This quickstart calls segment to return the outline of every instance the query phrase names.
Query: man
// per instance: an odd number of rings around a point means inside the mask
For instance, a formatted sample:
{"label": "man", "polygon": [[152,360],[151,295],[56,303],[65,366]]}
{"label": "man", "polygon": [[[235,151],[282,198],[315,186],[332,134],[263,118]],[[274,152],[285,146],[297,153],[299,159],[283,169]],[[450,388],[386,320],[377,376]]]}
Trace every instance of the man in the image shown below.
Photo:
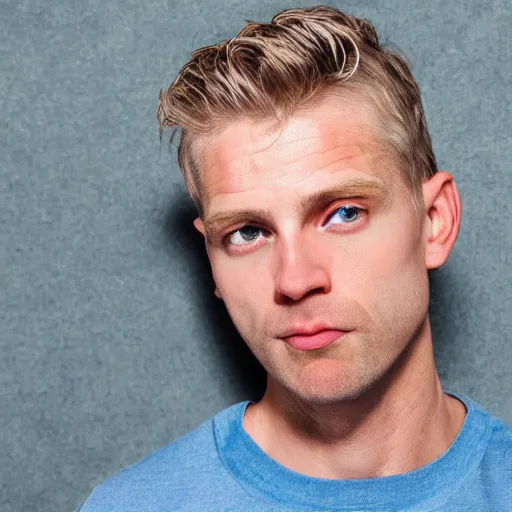
{"label": "man", "polygon": [[429,271],[444,265],[459,234],[462,206],[452,175],[437,170],[417,85],[402,57],[381,47],[372,24],[327,7],[283,11],[268,24],[249,23],[235,38],[195,52],[167,92],[161,91],[158,115],[161,130],[169,125],[182,129],[179,158],[188,189],[200,212],[193,225],[203,234],[216,286],[215,294],[223,300],[238,331],[268,373],[267,388],[261,401],[236,403],[179,440],[110,479],[96,489],[81,510],[85,512],[142,511],[413,511],[512,510],[512,433],[509,427],[466,396],[443,391],[435,366],[429,317]]}

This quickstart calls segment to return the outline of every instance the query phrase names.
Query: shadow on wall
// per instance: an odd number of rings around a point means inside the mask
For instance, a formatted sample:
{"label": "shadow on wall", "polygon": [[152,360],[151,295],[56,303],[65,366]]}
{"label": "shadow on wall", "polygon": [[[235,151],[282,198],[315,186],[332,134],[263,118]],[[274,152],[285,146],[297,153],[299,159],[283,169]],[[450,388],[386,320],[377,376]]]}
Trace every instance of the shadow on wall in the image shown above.
{"label": "shadow on wall", "polygon": [[266,373],[264,369],[249,349],[234,326],[223,301],[217,298],[213,292],[215,288],[209,261],[202,236],[193,226],[193,221],[197,216],[196,207],[184,189],[181,187],[171,198],[169,211],[167,212],[164,229],[167,242],[172,246],[172,250],[179,252],[178,256],[174,255],[173,259],[177,257],[183,260],[191,270],[189,278],[191,287],[191,292],[205,320],[219,349],[223,362],[235,377],[244,397],[256,401],[262,397],[266,387]]}
{"label": "shadow on wall", "polygon": [[457,347],[461,345],[460,337],[462,333],[467,333],[470,329],[467,325],[470,319],[464,311],[471,310],[471,296],[468,289],[469,281],[460,281],[451,269],[448,261],[442,267],[428,271],[430,291],[430,304],[429,309],[435,360],[437,369],[442,383],[446,382],[450,387],[457,382],[457,377],[463,369],[457,366],[459,353]]}

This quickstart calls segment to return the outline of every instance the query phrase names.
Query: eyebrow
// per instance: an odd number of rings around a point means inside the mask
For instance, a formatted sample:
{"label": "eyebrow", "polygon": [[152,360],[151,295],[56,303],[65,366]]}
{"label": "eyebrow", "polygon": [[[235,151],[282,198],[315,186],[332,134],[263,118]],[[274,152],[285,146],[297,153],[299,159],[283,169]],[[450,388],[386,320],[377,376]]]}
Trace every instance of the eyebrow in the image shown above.
{"label": "eyebrow", "polygon": [[[321,190],[300,199],[298,207],[296,211],[301,215],[316,210],[323,205],[338,199],[347,198],[370,198],[377,199],[383,209],[387,210],[391,204],[391,195],[389,189],[380,180],[361,178],[351,178],[338,185]],[[271,215],[268,211],[261,209],[242,209],[218,213],[204,221],[206,231],[215,236],[222,231],[223,226],[230,224],[234,225],[243,222],[255,222],[262,223],[266,222]]]}

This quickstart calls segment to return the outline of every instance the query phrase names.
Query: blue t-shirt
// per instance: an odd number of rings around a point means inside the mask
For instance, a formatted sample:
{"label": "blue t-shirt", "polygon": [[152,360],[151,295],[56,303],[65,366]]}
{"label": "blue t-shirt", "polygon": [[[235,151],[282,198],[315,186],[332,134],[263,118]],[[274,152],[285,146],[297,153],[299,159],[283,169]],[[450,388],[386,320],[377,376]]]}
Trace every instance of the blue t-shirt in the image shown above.
{"label": "blue t-shirt", "polygon": [[512,511],[512,430],[504,421],[491,415],[478,404],[466,396],[445,391],[466,404],[467,413],[461,430],[448,450],[430,464],[403,474],[377,478],[336,480],[310,477],[290,470],[268,456],[245,431],[242,421],[249,401],[240,402],[224,410],[183,437],[107,480],[95,489],[79,512],[245,512],[380,511],[417,511],[472,511]]}

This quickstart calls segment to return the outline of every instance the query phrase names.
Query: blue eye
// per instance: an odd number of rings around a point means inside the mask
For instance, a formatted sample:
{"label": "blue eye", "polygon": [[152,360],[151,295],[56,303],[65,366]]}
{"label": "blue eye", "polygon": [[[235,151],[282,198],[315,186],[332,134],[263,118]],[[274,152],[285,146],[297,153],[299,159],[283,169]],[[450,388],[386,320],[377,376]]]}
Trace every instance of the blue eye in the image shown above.
{"label": "blue eye", "polygon": [[344,221],[341,222],[342,224],[347,223],[346,221],[349,223],[353,222],[354,218],[358,216],[359,212],[363,209],[352,206],[343,206],[338,208],[333,212],[329,218],[330,221],[337,216],[340,216]]}

